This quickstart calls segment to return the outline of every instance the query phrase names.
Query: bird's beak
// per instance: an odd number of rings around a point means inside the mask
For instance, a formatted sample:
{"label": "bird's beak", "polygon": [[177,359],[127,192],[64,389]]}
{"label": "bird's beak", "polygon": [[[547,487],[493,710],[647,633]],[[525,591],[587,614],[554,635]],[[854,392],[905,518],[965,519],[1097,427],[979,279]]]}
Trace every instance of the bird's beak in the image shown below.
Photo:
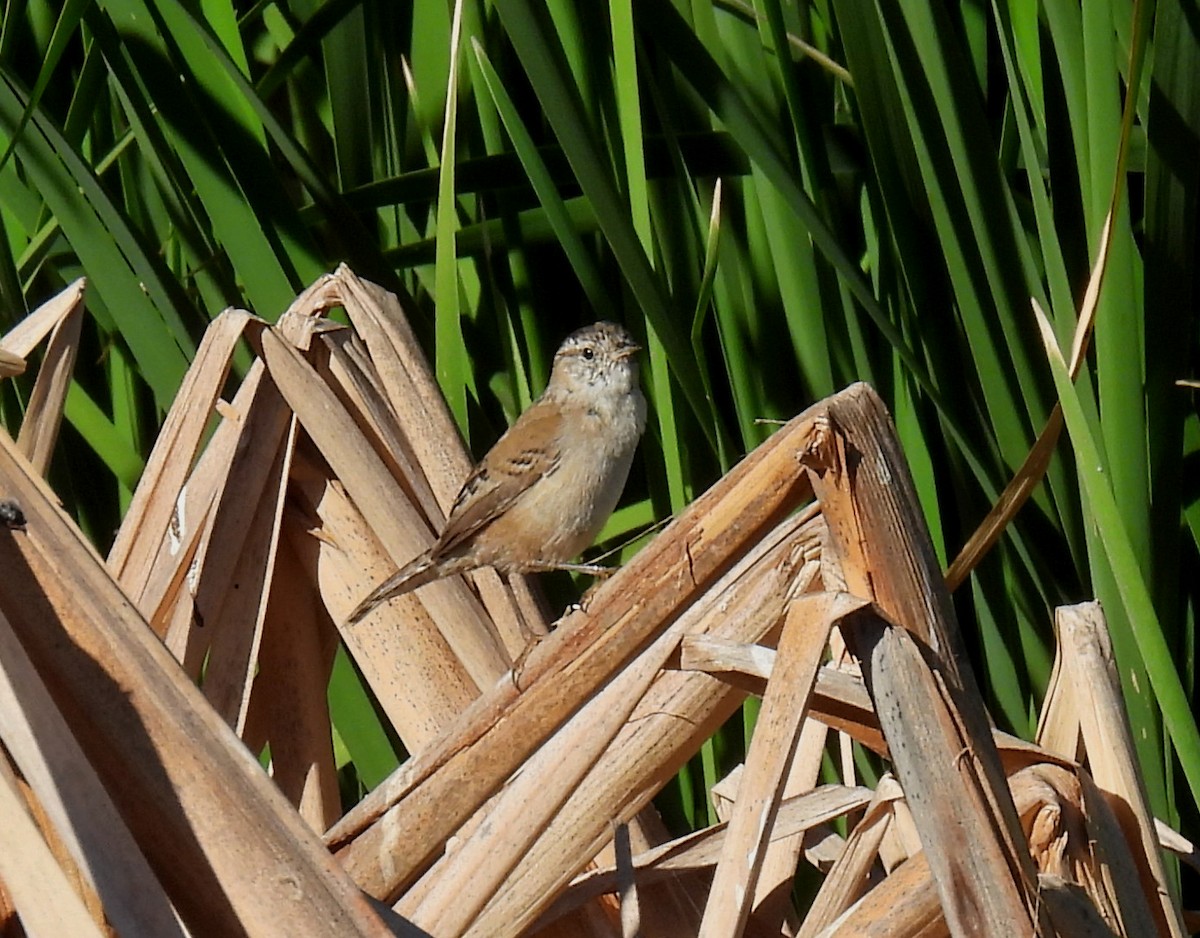
{"label": "bird's beak", "polygon": [[635,343],[631,343],[620,350],[616,356],[619,360],[624,360],[635,356],[642,350],[641,346]]}

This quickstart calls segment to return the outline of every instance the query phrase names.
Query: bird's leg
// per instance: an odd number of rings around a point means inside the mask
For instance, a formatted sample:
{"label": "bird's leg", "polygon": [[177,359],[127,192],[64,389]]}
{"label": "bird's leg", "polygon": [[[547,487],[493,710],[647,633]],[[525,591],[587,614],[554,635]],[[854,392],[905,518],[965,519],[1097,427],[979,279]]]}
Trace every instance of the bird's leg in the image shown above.
{"label": "bird's leg", "polygon": [[603,579],[607,578],[616,572],[615,568],[594,564],[585,564],[563,563],[544,561],[536,561],[522,566],[523,572],[548,572],[558,570],[588,575]]}

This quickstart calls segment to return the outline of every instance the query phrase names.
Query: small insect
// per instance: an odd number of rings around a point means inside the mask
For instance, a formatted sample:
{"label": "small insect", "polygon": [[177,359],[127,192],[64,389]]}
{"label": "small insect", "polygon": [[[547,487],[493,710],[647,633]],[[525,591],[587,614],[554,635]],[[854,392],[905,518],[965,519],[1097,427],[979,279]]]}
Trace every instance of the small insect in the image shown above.
{"label": "small insect", "polygon": [[0,523],[10,529],[23,529],[26,523],[26,519],[22,509],[14,499],[0,499]]}

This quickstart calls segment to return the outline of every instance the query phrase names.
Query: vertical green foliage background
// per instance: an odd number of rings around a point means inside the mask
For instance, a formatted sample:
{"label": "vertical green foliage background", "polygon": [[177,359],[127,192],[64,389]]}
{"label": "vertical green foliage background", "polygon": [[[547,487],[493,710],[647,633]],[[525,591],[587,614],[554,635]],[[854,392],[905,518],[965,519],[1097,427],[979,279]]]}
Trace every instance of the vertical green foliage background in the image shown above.
{"label": "vertical green foliage background", "polygon": [[[1052,607],[1095,596],[1105,603],[1155,811],[1195,833],[1200,749],[1193,712],[1195,612],[1200,583],[1200,431],[1194,391],[1176,384],[1196,372],[1197,189],[1200,178],[1200,9],[1193,0],[995,0],[991,3],[914,0],[612,0],[608,3],[493,0],[183,2],[179,0],[10,0],[0,30],[0,329],[79,275],[90,278],[88,327],[54,482],[97,543],[106,547],[205,322],[228,304],[274,319],[301,288],[342,260],[403,296],[465,435],[480,453],[545,384],[549,355],[566,332],[597,317],[623,319],[644,339],[651,426],[623,504],[604,533],[614,544],[682,507],[771,431],[770,423],[855,380],[871,380],[891,405],[940,557],[948,563],[1024,458],[1060,394],[1069,395],[1068,427],[1047,479],[955,601],[996,719],[1024,735],[1032,731],[1053,656]],[[1091,354],[1074,389],[1053,380],[1029,304],[1036,297],[1066,348],[1110,204],[1117,214]],[[370,786],[396,762],[352,668],[342,663],[329,693],[344,757]],[[736,729],[718,738],[679,783],[681,819],[705,822],[705,787],[740,750]],[[0,388],[0,418],[15,431],[28,383]]]}

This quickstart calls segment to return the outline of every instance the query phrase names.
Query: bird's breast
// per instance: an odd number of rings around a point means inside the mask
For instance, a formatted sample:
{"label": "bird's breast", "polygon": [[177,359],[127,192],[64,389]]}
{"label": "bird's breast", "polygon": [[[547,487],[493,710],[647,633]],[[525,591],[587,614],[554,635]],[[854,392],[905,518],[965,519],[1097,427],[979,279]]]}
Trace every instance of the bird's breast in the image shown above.
{"label": "bird's breast", "polygon": [[593,542],[620,498],[641,431],[636,413],[628,414],[623,426],[615,426],[610,414],[600,418],[582,412],[565,421],[564,435],[558,448],[559,458],[557,467],[520,496],[503,515],[489,527],[487,540],[501,540],[516,548],[514,553],[545,562],[566,562],[576,557]]}

